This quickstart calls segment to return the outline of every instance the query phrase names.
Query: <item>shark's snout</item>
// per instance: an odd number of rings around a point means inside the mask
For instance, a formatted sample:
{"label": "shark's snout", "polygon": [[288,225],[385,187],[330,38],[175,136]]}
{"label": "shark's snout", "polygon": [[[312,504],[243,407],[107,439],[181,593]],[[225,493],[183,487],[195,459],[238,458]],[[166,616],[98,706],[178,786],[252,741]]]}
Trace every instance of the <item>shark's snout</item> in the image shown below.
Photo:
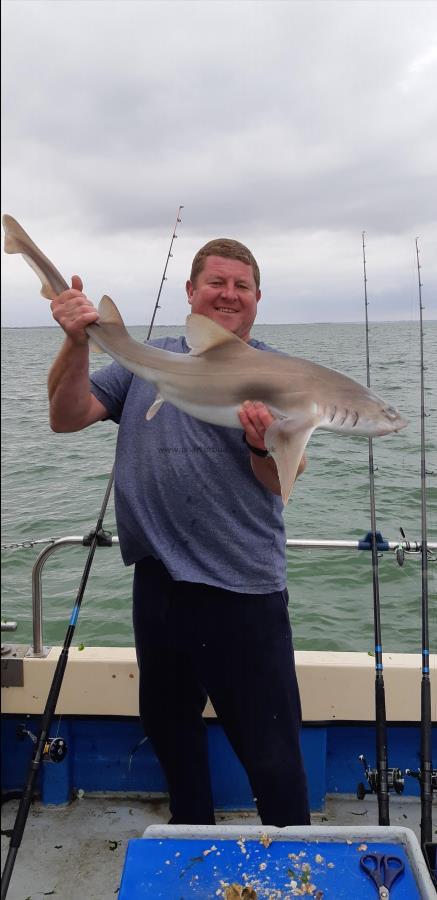
{"label": "shark's snout", "polygon": [[398,420],[397,421],[395,430],[396,432],[402,429],[408,425],[408,420],[400,416],[398,416]]}
{"label": "shark's snout", "polygon": [[402,417],[398,411],[392,406],[385,406],[382,411],[382,415],[386,421],[387,429],[388,430],[384,433],[397,432],[408,425],[408,420]]}
{"label": "shark's snout", "polygon": [[387,406],[384,410],[385,414],[390,421],[399,425],[399,427],[403,427],[407,424],[407,420],[402,417],[397,409],[391,406]]}

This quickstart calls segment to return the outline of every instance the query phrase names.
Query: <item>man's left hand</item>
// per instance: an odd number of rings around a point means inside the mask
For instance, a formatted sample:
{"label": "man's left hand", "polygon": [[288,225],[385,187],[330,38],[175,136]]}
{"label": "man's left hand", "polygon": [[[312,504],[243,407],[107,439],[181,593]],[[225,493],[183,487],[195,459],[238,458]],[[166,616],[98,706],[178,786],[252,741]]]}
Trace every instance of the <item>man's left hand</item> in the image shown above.
{"label": "man's left hand", "polygon": [[259,449],[266,449],[264,441],[265,432],[275,419],[262,401],[246,401],[240,409],[239,416],[241,424],[245,432],[248,443]]}

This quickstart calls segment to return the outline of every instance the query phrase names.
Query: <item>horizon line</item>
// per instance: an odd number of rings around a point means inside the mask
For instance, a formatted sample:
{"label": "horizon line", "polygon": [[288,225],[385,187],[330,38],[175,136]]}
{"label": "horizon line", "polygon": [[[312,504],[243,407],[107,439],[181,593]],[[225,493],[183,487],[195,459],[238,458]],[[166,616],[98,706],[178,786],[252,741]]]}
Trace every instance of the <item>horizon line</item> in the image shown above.
{"label": "horizon line", "polygon": [[[252,327],[278,327],[286,325],[296,326],[305,325],[364,325],[365,321],[355,320],[316,320],[318,321],[298,322],[294,321],[288,322],[255,322]],[[1,330],[14,329],[55,329],[59,327],[57,323],[52,324],[36,325],[1,325]],[[408,319],[387,319],[373,320],[368,324],[409,323],[414,323],[419,320],[415,318]],[[171,328],[184,326],[185,322],[165,324],[155,323],[155,328]],[[127,323],[125,327],[132,328],[148,328],[150,323]],[[437,317],[433,318],[425,318],[425,322],[437,322]]]}

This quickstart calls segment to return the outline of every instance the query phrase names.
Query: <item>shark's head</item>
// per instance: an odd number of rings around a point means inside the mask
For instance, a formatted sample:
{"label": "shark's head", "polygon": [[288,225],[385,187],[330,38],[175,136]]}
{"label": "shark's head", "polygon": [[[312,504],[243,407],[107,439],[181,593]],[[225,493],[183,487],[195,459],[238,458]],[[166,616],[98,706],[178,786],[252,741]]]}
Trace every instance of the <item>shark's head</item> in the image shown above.
{"label": "shark's head", "polygon": [[321,391],[323,399],[318,401],[316,419],[319,419],[318,426],[336,432],[369,437],[375,437],[397,432],[408,424],[406,419],[401,416],[399,411],[368,388],[339,373],[330,372],[326,369],[327,374],[326,381]]}
{"label": "shark's head", "polygon": [[350,429],[350,433],[356,433],[372,437],[381,436],[397,432],[404,428],[408,423],[406,419],[402,417],[398,410],[370,392],[364,403],[360,404],[359,415],[355,426],[351,423],[353,427]]}

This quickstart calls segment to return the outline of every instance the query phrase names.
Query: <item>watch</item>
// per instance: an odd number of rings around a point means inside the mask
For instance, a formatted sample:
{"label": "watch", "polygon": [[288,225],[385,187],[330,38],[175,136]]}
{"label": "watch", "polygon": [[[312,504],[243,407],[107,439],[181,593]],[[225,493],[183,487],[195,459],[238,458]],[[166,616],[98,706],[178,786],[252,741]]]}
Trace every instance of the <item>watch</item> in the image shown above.
{"label": "watch", "polygon": [[269,456],[269,451],[266,449],[257,448],[251,445],[248,441],[244,431],[242,437],[243,441],[247,446],[252,453],[257,456],[261,458],[265,458]]}

